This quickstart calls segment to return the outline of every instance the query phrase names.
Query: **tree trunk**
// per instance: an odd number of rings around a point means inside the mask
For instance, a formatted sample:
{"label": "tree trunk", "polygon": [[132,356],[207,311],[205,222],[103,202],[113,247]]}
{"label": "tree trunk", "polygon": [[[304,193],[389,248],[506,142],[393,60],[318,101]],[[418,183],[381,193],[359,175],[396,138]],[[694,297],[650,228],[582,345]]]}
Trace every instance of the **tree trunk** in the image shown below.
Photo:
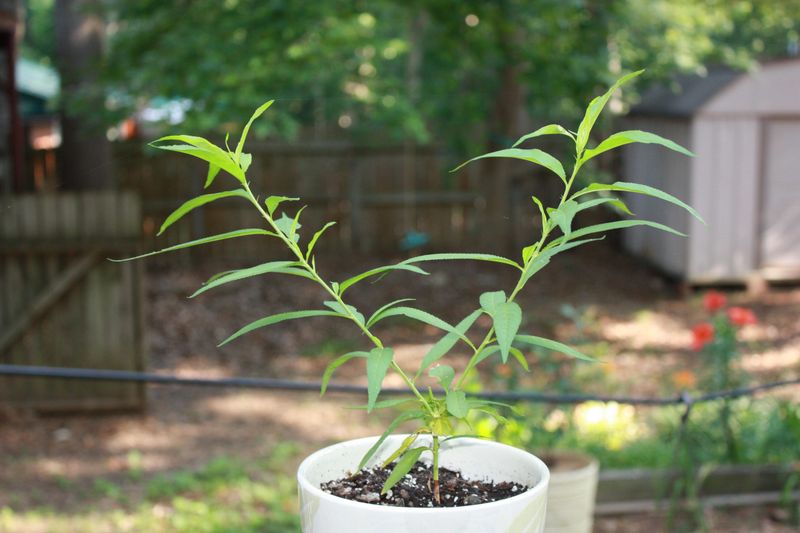
{"label": "tree trunk", "polygon": [[76,109],[75,99],[81,97],[81,108],[85,110],[104,109],[104,96],[97,88],[97,66],[101,59],[105,28],[103,18],[97,14],[101,0],[56,0],[54,12],[57,48],[57,63],[62,82],[62,104],[61,115],[62,141],[59,156],[60,181],[63,189],[78,190],[111,188],[114,184],[110,146],[100,121],[93,121],[85,114]]}

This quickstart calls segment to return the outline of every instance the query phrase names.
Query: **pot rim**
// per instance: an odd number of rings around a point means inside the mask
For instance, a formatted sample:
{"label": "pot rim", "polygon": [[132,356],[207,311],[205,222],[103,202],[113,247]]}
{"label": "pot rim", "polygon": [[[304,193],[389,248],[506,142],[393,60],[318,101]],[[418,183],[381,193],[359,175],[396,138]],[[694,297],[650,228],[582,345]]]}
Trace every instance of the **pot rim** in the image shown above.
{"label": "pot rim", "polygon": [[[550,477],[550,473],[545,463],[530,452],[511,446],[493,441],[466,437],[458,440],[462,443],[471,442],[480,445],[512,450],[520,456],[528,459],[542,475],[539,481],[530,489],[515,496],[498,501],[458,507],[438,507],[430,508],[385,506],[345,499],[331,494],[324,491],[310,482],[305,474],[311,464],[322,456],[338,448],[369,441],[374,442],[380,436],[373,436],[339,442],[316,451],[304,459],[298,468],[297,477],[301,490],[306,491],[317,497],[334,503],[341,506],[364,510],[368,508],[374,512],[426,514],[439,513],[443,514],[463,512],[467,510],[484,509],[489,510],[518,502],[522,499],[534,499],[542,492],[546,491]],[[388,437],[406,437],[401,434]]]}

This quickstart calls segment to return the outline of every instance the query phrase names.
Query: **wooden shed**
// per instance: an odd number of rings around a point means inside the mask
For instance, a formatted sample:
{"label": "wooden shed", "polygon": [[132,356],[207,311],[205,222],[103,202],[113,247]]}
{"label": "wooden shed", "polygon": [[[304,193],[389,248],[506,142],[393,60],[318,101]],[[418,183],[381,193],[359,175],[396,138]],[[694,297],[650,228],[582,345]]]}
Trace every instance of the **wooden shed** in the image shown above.
{"label": "wooden shed", "polygon": [[697,153],[693,159],[653,145],[631,145],[623,149],[624,179],[650,184],[686,200],[698,210],[707,222],[705,226],[680,210],[645,197],[630,197],[630,207],[639,217],[666,223],[689,234],[688,240],[657,231],[626,231],[623,236],[625,247],[670,274],[695,284],[745,282],[754,278],[777,279],[800,279],[800,58],[764,64],[753,72],[745,73],[722,69],[710,70],[706,76],[687,76],[677,79],[673,88],[661,87],[648,91],[626,119],[625,129],[640,129],[653,132],[674,140]]}

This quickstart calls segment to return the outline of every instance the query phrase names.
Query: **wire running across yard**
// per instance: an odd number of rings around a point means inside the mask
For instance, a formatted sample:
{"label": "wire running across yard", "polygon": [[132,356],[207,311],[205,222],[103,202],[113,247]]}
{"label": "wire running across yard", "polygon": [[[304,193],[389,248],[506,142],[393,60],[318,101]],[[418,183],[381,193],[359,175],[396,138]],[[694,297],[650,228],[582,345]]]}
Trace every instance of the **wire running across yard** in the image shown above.
{"label": "wire running across yard", "polygon": [[[319,391],[321,383],[313,381],[300,381],[271,378],[253,378],[237,377],[215,378],[184,377],[167,374],[112,370],[56,367],[0,364],[0,375],[54,379],[81,379],[105,381],[150,383],[164,385],[181,385],[215,387],[225,387],[293,391]],[[528,391],[504,391],[477,393],[472,396],[496,400],[559,404],[578,404],[591,401],[608,402],[635,405],[684,405],[689,410],[694,405],[728,398],[753,397],[756,393],[793,385],[800,385],[800,378],[795,378],[728,390],[710,392],[696,397],[684,392],[674,397],[644,397],[584,394],[557,394]],[[354,394],[367,394],[367,388],[363,386],[331,383],[327,386],[327,391]],[[391,395],[408,395],[410,390],[403,388],[383,388],[381,393]]]}

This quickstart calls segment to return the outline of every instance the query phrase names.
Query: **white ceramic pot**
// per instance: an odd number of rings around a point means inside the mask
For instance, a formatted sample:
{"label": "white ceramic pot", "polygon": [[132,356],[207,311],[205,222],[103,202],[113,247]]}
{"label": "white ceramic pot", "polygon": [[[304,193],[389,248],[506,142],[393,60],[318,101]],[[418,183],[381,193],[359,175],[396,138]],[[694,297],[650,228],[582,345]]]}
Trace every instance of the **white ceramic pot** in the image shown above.
{"label": "white ceramic pot", "polygon": [[[541,533],[544,527],[549,473],[544,463],[532,454],[513,447],[489,441],[467,438],[450,440],[442,445],[440,458],[441,466],[461,472],[468,479],[518,482],[533,488],[519,495],[496,502],[455,508],[406,508],[369,504],[343,499],[324,492],[320,488],[321,483],[344,477],[353,471],[366,451],[376,442],[377,436],[343,442],[320,450],[305,459],[298,469],[298,478],[302,528],[305,533]],[[387,438],[368,466],[373,465],[387,457],[400,443],[406,435],[398,435]]]}
{"label": "white ceramic pot", "polygon": [[593,524],[593,517],[599,469],[597,460],[585,454],[567,451],[552,451],[539,454],[548,462],[551,474],[548,494],[547,515],[545,533],[591,533]]}

